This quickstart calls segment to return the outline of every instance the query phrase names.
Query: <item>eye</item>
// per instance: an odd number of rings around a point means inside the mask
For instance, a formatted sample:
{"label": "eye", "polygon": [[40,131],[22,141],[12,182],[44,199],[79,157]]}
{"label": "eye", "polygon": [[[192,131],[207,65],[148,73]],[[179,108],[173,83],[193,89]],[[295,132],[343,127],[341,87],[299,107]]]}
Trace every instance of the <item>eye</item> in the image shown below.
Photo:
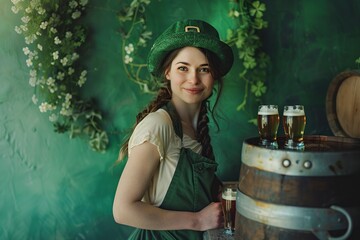
{"label": "eye", "polygon": [[187,71],[187,67],[185,66],[180,66],[179,65],[178,70],[183,71]]}
{"label": "eye", "polygon": [[199,69],[199,72],[206,73],[210,73],[210,68],[208,67],[203,67]]}

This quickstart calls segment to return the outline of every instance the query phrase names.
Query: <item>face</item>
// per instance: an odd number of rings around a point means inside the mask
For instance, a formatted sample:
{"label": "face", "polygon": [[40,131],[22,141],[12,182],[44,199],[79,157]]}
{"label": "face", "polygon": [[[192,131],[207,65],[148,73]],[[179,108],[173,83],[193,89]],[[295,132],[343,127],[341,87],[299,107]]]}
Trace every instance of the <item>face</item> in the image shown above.
{"label": "face", "polygon": [[199,104],[210,96],[212,92],[214,83],[214,79],[211,73],[208,60],[204,54],[199,49],[192,47],[186,47],[181,49],[165,73],[166,79],[171,82],[172,95],[172,99],[174,102],[190,104]]}

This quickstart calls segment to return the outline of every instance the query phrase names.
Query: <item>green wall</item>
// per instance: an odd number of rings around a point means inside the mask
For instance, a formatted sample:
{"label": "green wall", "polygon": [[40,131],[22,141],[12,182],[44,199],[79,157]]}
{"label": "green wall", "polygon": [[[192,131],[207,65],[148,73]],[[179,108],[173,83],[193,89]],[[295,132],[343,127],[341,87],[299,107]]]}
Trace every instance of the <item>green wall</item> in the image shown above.
{"label": "green wall", "polygon": [[[89,80],[84,88],[84,96],[95,97],[104,114],[106,127],[109,133],[111,143],[107,152],[102,154],[91,151],[85,140],[79,138],[70,140],[67,135],[56,134],[46,116],[41,114],[31,101],[33,90],[28,83],[28,71],[22,49],[25,44],[23,38],[14,32],[14,28],[19,22],[18,16],[10,12],[11,1],[0,0],[0,208],[0,239],[125,239],[132,229],[115,224],[112,217],[112,201],[117,182],[123,166],[112,167],[125,131],[132,126],[135,115],[152,96],[139,92],[138,86],[128,80],[121,66],[121,40],[116,12],[124,2],[90,0],[86,20],[91,30],[85,64],[89,70]],[[360,2],[355,0],[289,1],[273,0],[267,2],[266,18],[270,26],[262,34],[264,48],[272,60],[267,81],[268,91],[263,102],[281,105],[289,103],[301,103],[305,105],[308,118],[306,134],[332,134],[326,120],[325,101],[327,87],[333,78],[342,71],[355,68],[355,59],[359,57],[360,28],[356,26],[360,21]],[[241,149],[243,140],[257,135],[256,127],[247,121],[255,115],[258,102],[250,101],[245,111],[237,112],[235,107],[241,102],[244,91],[244,83],[237,79],[240,61],[236,61],[233,69],[227,77],[223,101],[219,104],[223,115],[220,133],[212,132],[215,151],[219,164],[218,174],[224,180],[237,180],[241,159]],[[153,1],[147,10],[148,27],[152,29],[155,35],[175,20],[183,18],[197,18],[207,20],[220,30],[221,36],[225,37],[225,28],[231,23],[226,16],[228,1],[187,0],[181,1]]]}

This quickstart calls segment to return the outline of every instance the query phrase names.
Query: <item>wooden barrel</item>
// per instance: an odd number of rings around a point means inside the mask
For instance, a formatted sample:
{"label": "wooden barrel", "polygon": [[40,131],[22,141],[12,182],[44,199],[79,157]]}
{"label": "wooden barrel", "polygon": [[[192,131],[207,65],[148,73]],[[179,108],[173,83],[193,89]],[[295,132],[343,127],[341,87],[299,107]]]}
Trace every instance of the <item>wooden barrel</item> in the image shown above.
{"label": "wooden barrel", "polygon": [[326,98],[326,110],[328,122],[331,129],[335,136],[342,136],[354,138],[360,138],[360,72],[356,71],[344,71],[336,76],[329,85]]}
{"label": "wooden barrel", "polygon": [[279,149],[270,149],[257,146],[260,138],[251,138],[244,141],[242,149],[242,161],[238,186],[236,210],[235,239],[250,240],[278,240],[355,239],[360,239],[359,229],[360,201],[358,184],[360,179],[360,139],[332,136],[304,136],[305,150],[301,151],[287,150],[283,148],[284,140],[281,136],[278,140]]}

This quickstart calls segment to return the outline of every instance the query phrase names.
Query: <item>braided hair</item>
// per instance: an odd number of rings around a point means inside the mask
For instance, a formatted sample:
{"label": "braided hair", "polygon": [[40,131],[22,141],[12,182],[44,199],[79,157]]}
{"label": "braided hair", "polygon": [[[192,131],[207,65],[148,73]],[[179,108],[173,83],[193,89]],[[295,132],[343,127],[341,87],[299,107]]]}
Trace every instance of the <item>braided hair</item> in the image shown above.
{"label": "braided hair", "polygon": [[[214,160],[214,156],[213,149],[211,143],[211,139],[209,133],[209,121],[208,112],[210,112],[212,118],[218,130],[219,130],[219,126],[214,113],[223,89],[223,80],[220,75],[218,70],[215,67],[220,65],[218,64],[219,60],[217,56],[213,53],[205,49],[199,48],[205,55],[207,57],[211,71],[211,73],[217,84],[217,94],[216,99],[212,108],[211,108],[209,100],[210,97],[202,102],[197,125],[197,131],[196,135],[197,139],[202,145],[202,150],[201,155]],[[166,80],[165,75],[166,70],[170,67],[173,60],[177,55],[181,49],[176,49],[168,54],[164,59],[161,66],[163,74],[160,80],[164,81],[164,86],[160,87],[155,97],[141,112],[137,114],[135,123],[132,129],[132,132],[139,122],[143,120],[149,113],[156,111],[165,105],[170,101],[172,97],[172,93],[170,85],[170,81]],[[127,155],[128,151],[128,145],[130,136],[128,136],[122,146],[120,150],[118,161],[121,161]]]}

